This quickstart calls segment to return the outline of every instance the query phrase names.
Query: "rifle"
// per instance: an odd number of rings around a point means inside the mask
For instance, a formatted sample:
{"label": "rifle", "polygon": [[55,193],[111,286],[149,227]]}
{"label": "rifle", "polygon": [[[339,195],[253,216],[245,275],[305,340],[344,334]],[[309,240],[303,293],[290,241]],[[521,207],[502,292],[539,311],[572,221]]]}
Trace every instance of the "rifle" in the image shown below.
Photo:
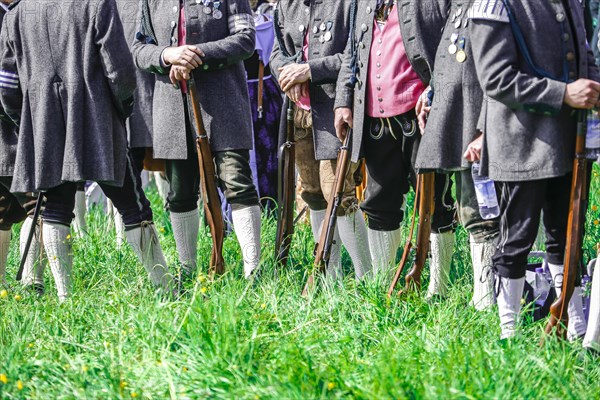
{"label": "rifle", "polygon": [[37,198],[36,204],[33,217],[33,222],[29,231],[23,253],[21,257],[20,263],[16,278],[17,281],[21,281],[25,265],[32,242],[34,237],[37,224],[39,218],[41,213],[41,209],[44,201],[44,197],[43,192],[39,192]]}
{"label": "rifle", "polygon": [[[398,294],[400,295],[411,290],[419,290],[421,286],[421,277],[427,257],[429,249],[429,239],[431,232],[431,222],[434,209],[435,179],[435,173],[431,172],[417,175],[417,186],[415,200],[415,208],[418,204],[419,220],[419,225],[417,237],[415,262],[412,268],[405,276],[405,289]],[[413,213],[410,234],[407,242],[405,246],[402,258],[398,266],[394,277],[387,293],[388,297],[392,296],[407,262],[413,247],[412,241],[415,227],[415,217],[416,213]]]}
{"label": "rifle", "polygon": [[264,95],[264,81],[265,65],[262,59],[259,59],[258,79],[257,102],[257,109],[258,119],[263,119],[264,103],[263,99]]}
{"label": "rifle", "polygon": [[278,197],[279,210],[278,214],[275,247],[275,255],[277,264],[283,267],[287,266],[287,261],[290,247],[294,231],[293,216],[296,189],[295,168],[294,113],[293,102],[288,99],[287,117],[286,126],[286,138],[284,142],[280,147],[278,157],[279,162]]}
{"label": "rifle", "polygon": [[[277,228],[275,242],[275,257],[276,263],[282,267],[286,267],[294,229],[294,219],[293,215],[296,190],[295,164],[294,119],[294,103],[287,97],[286,132],[286,136],[283,144],[280,146],[278,154],[279,165],[278,172],[278,202],[279,208],[277,222]],[[279,23],[279,10],[275,8],[274,15],[274,29],[278,44],[283,58],[291,62],[295,62],[301,59],[302,54],[300,50],[296,55],[292,55],[287,51]]]}
{"label": "rifle", "polygon": [[[320,238],[315,249],[315,257],[314,264],[317,272],[324,273],[329,262],[331,253],[331,248],[334,243],[333,239],[337,221],[337,212],[342,202],[345,192],[344,188],[345,178],[349,172],[351,161],[352,130],[350,129],[338,151],[335,176],[334,181],[334,189],[330,195],[324,220],[324,224],[321,229]],[[309,277],[301,295],[306,297],[311,289],[312,290],[315,284],[315,271]]]}
{"label": "rifle", "polygon": [[567,309],[574,290],[582,249],[586,208],[589,192],[587,185],[588,175],[588,162],[586,155],[587,111],[579,111],[578,116],[576,146],[571,192],[567,231],[564,265],[564,277],[561,292],[551,307],[550,319],[545,328],[545,333],[550,334],[554,332],[557,336],[564,339],[566,335],[566,328],[568,321]]}
{"label": "rifle", "polygon": [[213,244],[210,263],[210,272],[220,275],[225,272],[224,260],[222,254],[224,238],[224,223],[217,186],[215,167],[209,141],[201,112],[198,94],[196,86],[193,77],[187,81],[188,101],[188,111],[192,126],[195,131],[200,175],[201,189],[205,216],[210,228]]}

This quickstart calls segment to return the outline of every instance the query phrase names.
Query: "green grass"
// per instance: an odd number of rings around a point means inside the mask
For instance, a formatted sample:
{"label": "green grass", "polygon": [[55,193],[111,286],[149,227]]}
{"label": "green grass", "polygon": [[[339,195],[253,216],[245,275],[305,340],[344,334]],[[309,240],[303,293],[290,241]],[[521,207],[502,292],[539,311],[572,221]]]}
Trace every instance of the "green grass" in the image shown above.
{"label": "green grass", "polygon": [[[89,214],[90,240],[75,240],[74,298],[59,306],[50,274],[46,273],[47,295],[40,299],[13,286],[6,298],[0,299],[0,372],[8,381],[0,384],[0,398],[150,398],[301,399],[326,398],[431,398],[456,399],[479,398],[572,398],[591,399],[600,397],[600,360],[582,352],[581,345],[549,340],[543,348],[538,345],[545,322],[524,323],[520,337],[508,344],[500,343],[497,312],[476,313],[469,307],[471,279],[466,232],[459,230],[449,299],[442,304],[428,305],[421,295],[387,301],[384,284],[375,282],[355,283],[349,275],[341,286],[328,286],[307,299],[300,297],[305,272],[312,264],[312,243],[309,226],[300,226],[294,242],[289,269],[275,273],[272,260],[275,224],[271,219],[263,222],[263,274],[260,282],[250,283],[242,279],[242,263],[235,236],[228,237],[225,244],[226,275],[214,282],[201,278],[190,296],[174,302],[162,300],[152,291],[145,273],[130,250],[115,251],[115,236],[101,212]],[[150,193],[167,258],[174,263],[176,255],[167,215],[162,210],[156,193]],[[593,224],[600,216],[598,209],[590,211],[585,249],[586,257],[591,256],[594,244],[600,242],[600,229]],[[211,239],[206,231],[201,234],[200,265],[207,266]],[[600,207],[600,181],[596,167],[591,204]],[[8,278],[12,281],[18,260],[16,243],[12,245]]]}

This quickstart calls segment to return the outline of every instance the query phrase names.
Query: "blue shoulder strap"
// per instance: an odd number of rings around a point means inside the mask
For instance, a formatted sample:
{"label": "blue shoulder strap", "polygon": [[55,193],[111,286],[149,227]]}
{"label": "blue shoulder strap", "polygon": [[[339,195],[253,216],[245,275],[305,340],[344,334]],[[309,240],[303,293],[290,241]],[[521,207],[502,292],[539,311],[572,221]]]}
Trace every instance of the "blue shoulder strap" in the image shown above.
{"label": "blue shoulder strap", "polygon": [[569,82],[568,71],[568,66],[566,62],[564,62],[563,73],[563,78],[554,76],[534,63],[532,57],[525,40],[523,33],[518,24],[512,10],[507,0],[502,0],[507,12],[509,18],[510,26],[520,51],[526,62],[538,77],[543,78],[548,78],[554,80],[565,82]]}

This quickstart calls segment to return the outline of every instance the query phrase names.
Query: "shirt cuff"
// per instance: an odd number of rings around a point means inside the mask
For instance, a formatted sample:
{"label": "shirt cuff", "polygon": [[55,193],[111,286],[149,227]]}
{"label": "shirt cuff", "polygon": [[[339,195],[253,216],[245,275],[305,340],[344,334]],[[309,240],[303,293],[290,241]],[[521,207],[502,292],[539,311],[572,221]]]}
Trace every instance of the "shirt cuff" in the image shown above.
{"label": "shirt cuff", "polygon": [[164,59],[164,52],[165,52],[167,48],[164,48],[160,55],[160,64],[161,68],[167,68],[171,66],[171,64],[168,64]]}

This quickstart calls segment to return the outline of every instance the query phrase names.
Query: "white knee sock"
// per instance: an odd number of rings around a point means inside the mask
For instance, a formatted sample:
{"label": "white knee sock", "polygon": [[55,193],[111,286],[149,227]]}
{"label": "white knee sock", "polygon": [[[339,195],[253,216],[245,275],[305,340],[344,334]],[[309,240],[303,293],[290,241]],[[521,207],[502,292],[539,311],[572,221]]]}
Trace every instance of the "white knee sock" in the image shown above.
{"label": "white knee sock", "polygon": [[75,202],[74,213],[75,217],[73,221],[73,229],[75,233],[78,237],[82,237],[87,234],[87,228],[85,216],[87,211],[86,202],[86,198],[85,191],[81,190],[77,190],[75,197]]}
{"label": "white knee sock", "polygon": [[154,223],[143,222],[141,227],[136,228],[125,231],[126,239],[140,260],[142,264],[148,273],[150,279],[154,286],[161,288],[168,293],[174,288],[172,277],[169,273],[166,262],[158,237]]}
{"label": "white knee sock", "polygon": [[170,186],[168,182],[162,175],[160,172],[154,172],[153,177],[154,175],[155,184],[156,184],[159,195],[163,201],[163,204],[166,204],[167,198],[168,195],[170,190]]}
{"label": "white knee sock", "polygon": [[600,352],[600,270],[597,269],[593,275],[592,290],[591,289],[590,307],[589,318],[587,330],[585,337],[583,341],[583,346]]}
{"label": "white knee sock", "polygon": [[521,301],[523,293],[525,281],[526,278],[512,279],[496,276],[496,279],[499,280],[499,291],[497,299],[501,331],[501,339],[505,339],[513,337],[516,335],[517,324],[521,308]]}
{"label": "white knee sock", "polygon": [[494,242],[476,242],[471,235],[470,242],[471,256],[473,267],[473,274],[474,286],[473,297],[471,303],[477,311],[482,311],[489,308],[495,303],[494,286],[494,274],[491,273],[492,259],[496,247]]}
{"label": "white knee sock", "polygon": [[64,225],[47,222],[43,222],[42,226],[44,247],[47,255],[49,264],[54,278],[58,294],[59,301],[64,302],[71,294],[71,282],[72,264],[73,260],[70,236],[70,228]]}
{"label": "white knee sock", "polygon": [[349,254],[352,260],[354,266],[356,279],[360,280],[372,271],[371,256],[367,228],[363,217],[362,212],[358,211],[350,214],[338,217],[337,223],[341,240]]}
{"label": "white knee sock", "polygon": [[[32,240],[24,267],[22,277],[21,284],[26,287],[35,286],[42,288],[44,287],[44,279],[45,261],[40,261],[40,228],[36,225],[36,231],[32,239]],[[33,224],[33,219],[29,216],[22,224],[20,236],[20,257],[24,257],[23,254],[29,233]]]}
{"label": "white knee sock", "polygon": [[259,267],[260,257],[261,212],[259,206],[252,206],[232,211],[232,219],[234,230],[241,248],[244,262],[244,274],[246,278],[250,278],[251,274]]}
{"label": "white knee sock", "polygon": [[125,228],[122,217],[116,207],[113,207],[113,216],[116,234],[116,243],[117,249],[120,249],[126,240]]}
{"label": "white knee sock", "polygon": [[[568,307],[568,339],[573,340],[586,334],[587,324],[583,310],[583,305],[581,287],[575,287],[570,301]],[[548,267],[550,271],[554,284],[555,291],[557,296],[560,296],[564,278],[564,265],[560,265],[548,263]]]}
{"label": "white knee sock", "polygon": [[455,237],[454,232],[446,232],[444,233],[432,233],[430,236],[431,249],[430,272],[430,279],[427,293],[427,297],[430,298],[435,295],[443,297],[447,295],[449,277],[451,266],[455,242]]}
{"label": "white knee sock", "polygon": [[198,208],[188,212],[180,213],[171,212],[170,216],[176,245],[183,274],[190,276],[197,270],[197,247],[199,228],[199,215]]}
{"label": "white knee sock", "polygon": [[386,274],[395,267],[396,255],[401,238],[401,227],[393,231],[379,231],[368,229],[368,240],[372,263],[373,269],[375,275]]}

